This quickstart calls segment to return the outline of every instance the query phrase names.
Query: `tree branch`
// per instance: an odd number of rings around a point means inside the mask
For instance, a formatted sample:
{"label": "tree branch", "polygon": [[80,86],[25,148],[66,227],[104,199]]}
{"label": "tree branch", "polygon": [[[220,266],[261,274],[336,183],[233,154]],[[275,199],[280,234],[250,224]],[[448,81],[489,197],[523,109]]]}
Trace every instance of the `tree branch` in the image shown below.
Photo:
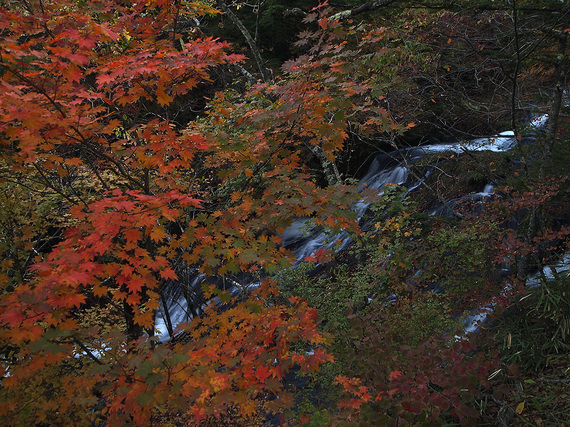
{"label": "tree branch", "polygon": [[100,361],[91,351],[91,350],[86,347],[78,338],[74,338],[74,341],[86,354],[88,356],[95,362],[100,365],[103,365],[103,362]]}
{"label": "tree branch", "polygon": [[218,4],[222,10],[238,28],[246,40],[252,52],[254,58],[256,62],[264,82],[268,82],[271,80],[269,71],[265,65],[258,48],[254,40],[249,32],[245,26],[242,22],[233,12],[227,5],[224,0],[218,0]]}

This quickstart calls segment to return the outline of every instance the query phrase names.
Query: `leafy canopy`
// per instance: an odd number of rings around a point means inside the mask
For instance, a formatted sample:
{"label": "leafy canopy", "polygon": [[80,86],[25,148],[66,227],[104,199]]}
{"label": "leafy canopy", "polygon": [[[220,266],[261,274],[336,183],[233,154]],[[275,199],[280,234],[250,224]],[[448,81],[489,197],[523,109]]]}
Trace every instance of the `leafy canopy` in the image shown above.
{"label": "leafy canopy", "polygon": [[[271,103],[269,111],[229,104],[220,96],[213,104],[208,122],[194,123],[182,133],[174,118],[178,106],[211,80],[214,67],[236,63],[244,58],[227,52],[228,44],[211,38],[196,38],[179,23],[216,12],[205,2],[156,1],[131,3],[108,1],[83,2],[56,0],[6,3],[0,10],[0,124],[3,190],[8,201],[26,194],[39,202],[17,221],[36,221],[49,206],[57,205],[63,215],[52,219],[49,243],[41,249],[33,244],[23,245],[24,255],[14,250],[20,242],[34,240],[41,229],[19,232],[2,251],[8,258],[5,268],[24,259],[19,276],[11,273],[0,302],[0,316],[3,363],[0,414],[7,423],[85,423],[103,417],[111,424],[146,423],[159,413],[181,413],[194,422],[236,408],[243,417],[260,410],[279,412],[292,403],[280,380],[295,365],[308,372],[333,359],[320,347],[327,342],[315,325],[316,312],[296,298],[276,304],[275,285],[266,279],[245,301],[233,302],[227,293],[204,286],[205,312],[180,328],[185,338],[162,344],[153,337],[155,316],[168,286],[176,286],[178,262],[211,274],[276,268],[289,253],[280,247],[278,234],[289,224],[291,215],[314,215],[336,228],[356,226],[347,187],[340,186],[321,193],[304,170],[299,157],[303,143],[316,146],[329,158],[342,147],[346,115],[356,107],[349,98],[366,90],[366,86],[346,86],[347,99],[336,104],[330,91],[337,90],[318,73],[288,83],[259,87],[249,96]],[[225,132],[222,127],[228,116],[250,109]],[[294,352],[291,344],[306,343],[314,352]]]}

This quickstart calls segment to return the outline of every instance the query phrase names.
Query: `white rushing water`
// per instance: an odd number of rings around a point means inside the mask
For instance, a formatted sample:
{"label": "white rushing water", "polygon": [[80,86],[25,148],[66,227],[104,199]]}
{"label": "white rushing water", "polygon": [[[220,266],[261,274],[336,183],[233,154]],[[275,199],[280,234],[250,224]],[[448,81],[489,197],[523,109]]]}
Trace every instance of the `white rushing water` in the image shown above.
{"label": "white rushing water", "polygon": [[[528,277],[525,283],[526,287],[534,288],[540,286],[544,280],[549,281],[561,276],[570,277],[570,254],[566,254],[557,263],[542,266],[538,272]],[[466,319],[464,333],[462,337],[456,335],[455,338],[458,339],[464,338],[471,333],[479,331],[480,327],[486,322],[488,315],[494,311],[496,304],[492,299],[486,306],[472,310],[471,314]],[[511,289],[511,285],[507,284],[504,289],[503,294],[499,297],[504,297]]]}
{"label": "white rushing water", "polygon": [[[437,144],[411,148],[378,155],[373,161],[367,173],[361,180],[359,187],[361,191],[364,187],[378,190],[381,194],[386,185],[396,184],[401,185],[407,183],[410,191],[420,186],[422,182],[408,182],[410,167],[418,160],[427,155],[444,152],[452,152],[459,153],[471,151],[484,151],[503,152],[508,151],[516,145],[516,140],[512,131],[508,131],[493,137],[470,140],[447,144]],[[350,245],[351,239],[345,232],[332,235],[323,231],[311,233],[310,223],[305,219],[297,219],[282,235],[285,248],[293,245],[293,250],[298,262],[312,255],[318,250],[324,248],[330,249],[340,241],[340,245],[336,246],[337,250],[341,250]],[[476,200],[491,196],[493,189],[493,184],[488,184],[483,191],[469,196]],[[369,205],[365,200],[358,201],[354,208],[359,219],[363,216]],[[432,214],[445,214],[446,208],[442,206],[433,211]]]}
{"label": "white rushing water", "polygon": [[[448,151],[459,153],[469,151],[479,151],[488,150],[496,152],[508,151],[516,145],[513,132],[504,132],[496,136],[488,138],[481,138],[449,144],[437,144],[400,150],[390,153],[377,155],[365,176],[360,181],[360,189],[365,187],[374,189],[381,193],[386,185],[393,184],[403,185],[407,184],[410,190],[421,185],[421,180],[417,182],[409,182],[409,168],[419,159],[426,155]],[[333,248],[338,251],[344,249],[351,244],[352,240],[347,233],[332,234],[321,228],[314,227],[308,218],[295,219],[282,235],[282,244],[293,251],[297,262],[301,261],[323,248]],[[187,299],[180,292],[171,294],[167,299],[168,312],[174,329],[181,323],[190,320],[192,316],[189,312]],[[169,340],[164,313],[165,308],[161,305],[156,317],[156,332],[161,341]],[[370,205],[361,199],[353,208],[360,220]],[[198,288],[204,279],[204,275],[196,275],[186,286]],[[485,197],[491,194],[493,190],[492,184],[488,184],[481,193],[475,193],[472,197]]]}

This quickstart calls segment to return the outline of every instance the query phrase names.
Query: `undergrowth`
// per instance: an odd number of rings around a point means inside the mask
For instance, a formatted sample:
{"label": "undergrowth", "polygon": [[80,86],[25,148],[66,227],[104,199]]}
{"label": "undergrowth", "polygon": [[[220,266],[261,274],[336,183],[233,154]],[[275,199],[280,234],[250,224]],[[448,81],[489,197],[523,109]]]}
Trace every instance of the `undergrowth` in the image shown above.
{"label": "undergrowth", "polygon": [[[395,189],[387,194],[386,203],[374,206],[376,224],[352,248],[343,252],[324,268],[304,263],[297,269],[283,272],[279,281],[283,296],[299,296],[319,310],[320,327],[335,338],[330,347],[336,361],[304,379],[305,385],[298,393],[296,420],[303,425],[330,425],[340,422],[353,423],[357,414],[362,425],[514,425],[559,425],[570,420],[569,410],[561,402],[567,398],[570,381],[570,276],[554,272],[554,279],[541,278],[539,286],[532,286],[513,296],[506,285],[511,279],[498,274],[497,259],[512,260],[513,242],[509,239],[512,233],[502,221],[532,203],[543,203],[535,193],[515,194],[511,200],[499,200],[484,213],[466,217],[459,221],[425,217],[413,201],[401,199],[402,189]],[[359,397],[352,400],[355,410],[340,411],[337,406],[346,395],[335,380],[340,374],[359,378],[363,388],[377,394],[378,398],[355,404]],[[466,312],[492,300],[496,311],[491,323],[463,340]],[[546,233],[541,239],[549,245],[564,246],[564,235],[556,231],[553,236]]]}

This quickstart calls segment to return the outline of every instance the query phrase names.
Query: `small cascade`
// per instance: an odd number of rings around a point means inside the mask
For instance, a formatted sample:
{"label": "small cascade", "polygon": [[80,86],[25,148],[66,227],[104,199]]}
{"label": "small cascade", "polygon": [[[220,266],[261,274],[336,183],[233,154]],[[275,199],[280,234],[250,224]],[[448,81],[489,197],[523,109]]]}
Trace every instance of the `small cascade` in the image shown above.
{"label": "small cascade", "polygon": [[[360,181],[359,192],[365,188],[374,189],[381,193],[387,184],[407,185],[409,192],[420,186],[425,177],[409,182],[409,168],[417,161],[427,155],[447,151],[459,153],[467,151],[479,151],[488,150],[496,152],[508,151],[516,145],[513,132],[504,132],[496,136],[449,144],[430,145],[398,150],[389,153],[379,154],[375,157],[366,174]],[[345,249],[353,242],[347,232],[333,234],[316,225],[308,218],[297,218],[282,234],[282,245],[294,252],[296,264],[323,248],[334,249],[338,251]],[[188,294],[200,295],[200,287],[206,276],[196,273],[182,283],[167,287],[173,289],[166,297],[166,305],[174,330],[178,324],[192,319],[192,310],[188,306],[188,300],[195,302]],[[156,317],[156,331],[161,341],[169,340],[164,313],[166,308],[161,304]],[[481,200],[492,195],[494,185],[488,184],[481,192],[466,196],[476,200]],[[370,206],[363,198],[353,208],[360,220]],[[237,284],[227,289],[235,293],[242,291],[244,287]],[[445,215],[444,210],[431,212],[436,215]],[[254,283],[246,285],[249,289],[256,287]],[[194,307],[199,307],[203,304],[198,302]]]}
{"label": "small cascade", "polygon": [[449,209],[449,207],[455,208],[457,206],[469,204],[471,209],[480,209],[487,199],[491,198],[494,194],[494,184],[490,183],[485,185],[483,190],[479,192],[465,195],[458,198],[451,199],[446,202],[447,205],[442,204],[438,206],[430,211],[430,216],[443,216],[451,218],[453,214]]}
{"label": "small cascade", "polygon": [[530,121],[530,126],[538,130],[542,130],[546,128],[546,125],[548,121],[548,114],[537,114],[532,117]]}
{"label": "small cascade", "polygon": [[166,286],[165,285],[164,300],[160,302],[155,319],[155,330],[161,332],[157,335],[161,341],[165,341],[169,338],[165,305],[166,305],[172,328],[175,329],[177,325],[189,321],[192,317],[191,310],[188,306],[188,301],[193,302],[195,307],[199,307],[204,303],[200,301],[200,286],[206,275],[191,271],[187,280],[182,280],[185,278],[179,274],[179,281]]}
{"label": "small cascade", "polygon": [[[292,250],[296,258],[295,262],[299,263],[319,250],[325,248],[340,251],[352,244],[352,238],[345,231],[333,235],[319,227],[312,226],[311,219],[296,219],[282,234],[283,246]],[[405,166],[401,166],[403,161],[410,165],[422,156],[417,154],[411,158],[408,154],[414,150],[399,150],[391,153],[379,155],[374,159],[367,173],[360,181],[359,190],[366,188],[378,190],[380,195],[387,184],[396,184],[401,185],[407,182],[409,169]],[[359,220],[362,218],[370,204],[361,199],[353,208],[356,212]],[[419,154],[421,150],[416,150]]]}
{"label": "small cascade", "polygon": [[[544,280],[549,281],[553,280],[558,276],[570,277],[570,254],[565,254],[559,261],[553,264],[545,265],[536,273],[527,278],[525,285],[528,288],[540,287]],[[472,310],[471,314],[467,318],[465,322],[464,335],[465,336],[473,332],[478,332],[480,328],[487,320],[488,315],[495,309],[496,303],[492,300],[487,306]],[[504,297],[511,289],[512,285],[507,284],[499,297]],[[457,336],[454,338],[459,339],[464,337]]]}
{"label": "small cascade", "polygon": [[457,153],[472,151],[482,151],[505,152],[510,150],[516,146],[516,141],[513,131],[506,131],[492,137],[479,138],[468,141],[463,141],[455,143],[427,145],[421,147],[425,154],[431,154],[439,152],[449,151]]}
{"label": "small cascade", "polygon": [[[448,151],[459,153],[469,151],[486,151],[503,152],[512,149],[516,144],[513,132],[509,131],[490,138],[480,138],[456,143],[431,145],[398,150],[388,153],[378,154],[371,164],[367,173],[360,181],[359,192],[366,188],[378,190],[380,195],[387,184],[408,185],[408,192],[420,186],[425,177],[413,182],[409,182],[409,169],[413,164],[426,155]],[[335,247],[337,251],[344,249],[350,245],[352,239],[344,232],[332,235],[318,228],[311,227],[310,219],[297,219],[282,235],[284,246],[293,250],[297,263],[312,255],[319,249]],[[450,201],[451,206],[461,201],[467,200],[480,203],[492,194],[493,184],[487,184],[481,192],[469,195]],[[354,207],[359,219],[363,217],[369,206],[364,200],[360,200]],[[448,208],[442,205],[431,212],[432,215],[451,216]]]}

